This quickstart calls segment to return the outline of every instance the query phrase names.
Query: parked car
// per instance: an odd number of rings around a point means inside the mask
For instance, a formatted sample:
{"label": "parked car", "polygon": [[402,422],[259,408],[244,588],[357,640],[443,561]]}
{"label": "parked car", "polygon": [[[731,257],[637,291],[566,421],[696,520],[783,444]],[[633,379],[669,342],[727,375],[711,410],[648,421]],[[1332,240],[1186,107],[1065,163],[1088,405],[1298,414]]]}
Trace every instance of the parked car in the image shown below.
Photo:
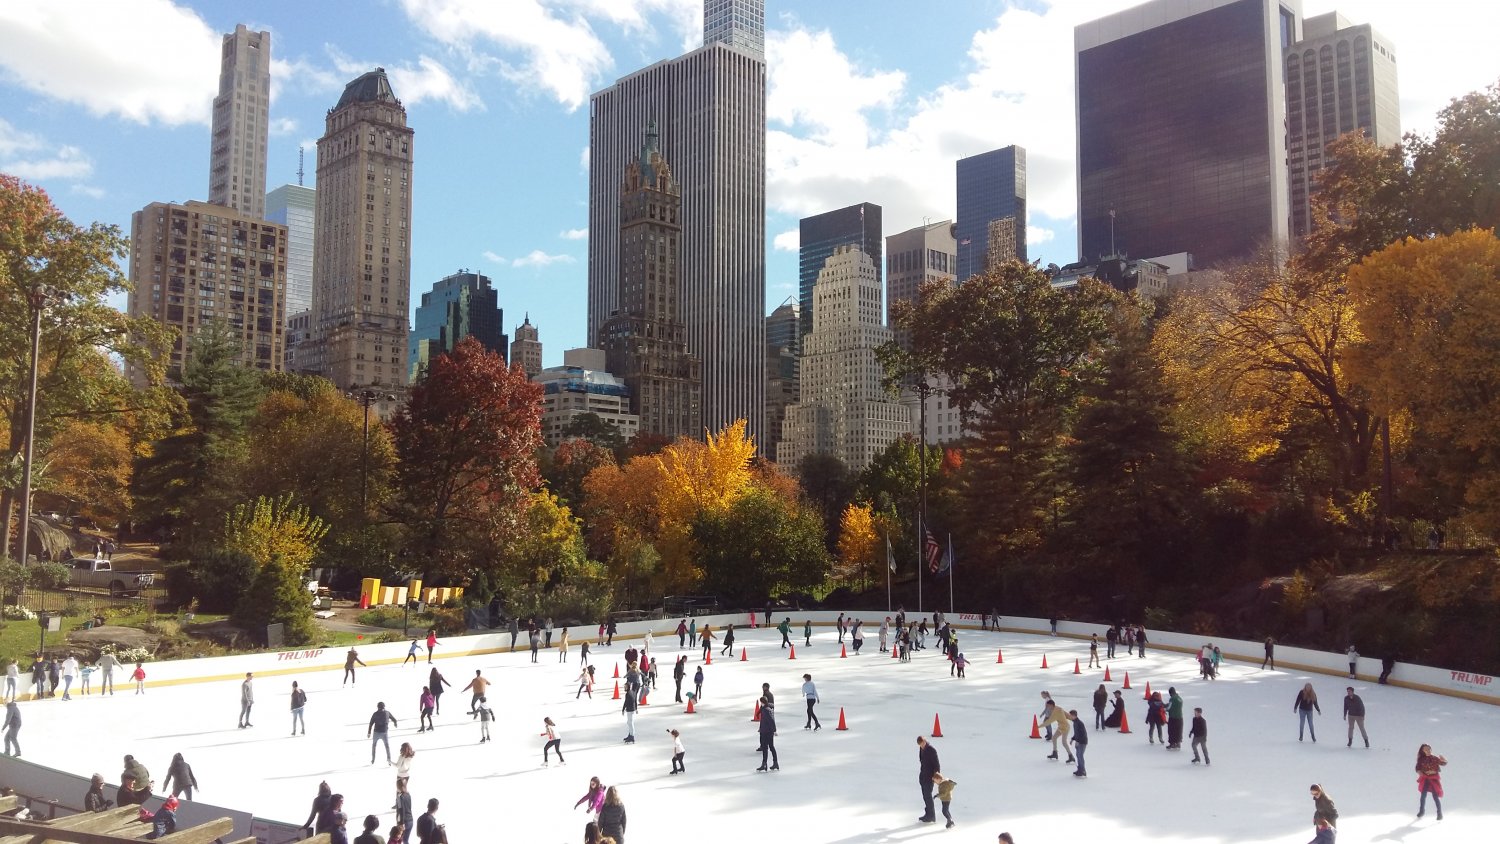
{"label": "parked car", "polygon": [[139,596],[141,592],[154,584],[154,574],[150,572],[127,572],[113,570],[111,560],[98,558],[75,557],[64,562],[69,569],[68,586],[72,588],[107,589],[112,597]]}

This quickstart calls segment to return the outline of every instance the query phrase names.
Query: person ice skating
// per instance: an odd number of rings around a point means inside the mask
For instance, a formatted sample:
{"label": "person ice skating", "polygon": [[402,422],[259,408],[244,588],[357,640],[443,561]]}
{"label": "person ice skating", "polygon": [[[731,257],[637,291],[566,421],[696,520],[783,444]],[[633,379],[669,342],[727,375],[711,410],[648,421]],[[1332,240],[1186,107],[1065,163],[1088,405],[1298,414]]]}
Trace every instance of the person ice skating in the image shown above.
{"label": "person ice skating", "polygon": [[710,657],[712,645],[715,638],[712,632],[711,625],[705,624],[700,632],[699,636],[703,653],[702,661],[706,662]]}
{"label": "person ice skating", "polygon": [[1348,725],[1348,736],[1346,746],[1351,747],[1356,725],[1367,749],[1371,746],[1364,726],[1365,716],[1365,706],[1361,697],[1355,691],[1353,687],[1346,687],[1346,695],[1343,706],[1343,713]]}
{"label": "person ice skating", "polygon": [[548,616],[544,618],[543,626],[544,636],[545,638],[544,647],[551,648],[552,644],[552,639],[554,628],[552,618]]}
{"label": "person ice skating", "polygon": [[1148,702],[1148,708],[1146,719],[1148,726],[1148,744],[1153,744],[1158,740],[1165,744],[1164,730],[1167,718],[1166,706],[1162,699],[1160,692],[1153,692]]}
{"label": "person ice skating", "polygon": [[1066,712],[1049,698],[1044,709],[1045,722],[1052,726],[1052,737],[1053,752],[1046,758],[1054,760],[1058,759],[1058,743],[1062,744],[1063,751],[1067,754],[1067,762],[1072,763],[1075,759],[1070,745],[1069,736],[1071,729],[1071,724]]}
{"label": "person ice skating", "polygon": [[569,643],[569,628],[563,627],[560,631],[558,661],[560,663],[566,663]]}
{"label": "person ice skating", "polygon": [[115,668],[119,667],[120,663],[111,651],[106,650],[101,655],[98,661],[98,667],[101,672],[101,680],[100,695],[107,693],[113,696],[114,690],[114,683],[113,676]]}
{"label": "person ice skating", "polygon": [[777,630],[781,633],[782,639],[781,648],[788,648],[792,646],[789,636],[790,636],[791,622],[789,615],[782,620],[777,626]]}
{"label": "person ice skating", "polygon": [[586,638],[580,643],[580,665],[588,664],[590,652],[590,645]]}
{"label": "person ice skating", "polygon": [[695,617],[689,621],[689,633],[687,638],[688,642],[696,643],[698,640],[697,623]]}
{"label": "person ice skating", "polygon": [[1119,636],[1119,631],[1117,626],[1111,626],[1106,633],[1106,657],[1112,659],[1116,658],[1115,651]]}
{"label": "person ice skating", "polygon": [[495,714],[492,708],[487,704],[487,697],[481,697],[477,704],[475,713],[480,726],[481,738],[479,743],[485,743],[491,741],[490,725],[495,719]]}
{"label": "person ice skating", "polygon": [[413,828],[414,820],[411,796],[407,779],[398,776],[396,783],[396,793],[395,802],[391,808],[395,814],[397,824],[405,829]]}
{"label": "person ice skating", "polygon": [[1087,667],[1093,668],[1098,667],[1102,667],[1099,654],[1099,645],[1097,633],[1091,635],[1089,654],[1089,662]]}
{"label": "person ice skating", "polygon": [[407,785],[415,762],[416,751],[410,743],[403,742],[398,751],[394,768],[398,787]]}
{"label": "person ice skating", "polygon": [[6,703],[6,713],[4,721],[0,728],[4,730],[4,755],[18,757],[22,756],[18,738],[18,734],[22,724],[21,711],[15,699]]}
{"label": "person ice skating", "polygon": [[1429,793],[1433,796],[1437,820],[1441,821],[1443,817],[1441,802],[1443,791],[1441,779],[1441,767],[1447,764],[1445,757],[1433,754],[1430,745],[1424,744],[1419,747],[1415,768],[1419,790],[1421,796],[1417,815],[1419,819],[1424,817],[1426,800]]}
{"label": "person ice skating", "polygon": [[612,619],[608,621],[606,628],[606,638],[604,643],[606,647],[612,646],[612,640],[614,635],[617,635],[618,631],[618,626],[616,621]]}
{"label": "person ice skating", "polygon": [[1102,682],[1094,692],[1092,700],[1095,717],[1094,725],[1096,729],[1102,729],[1105,725],[1105,711],[1109,698],[1108,691]]}
{"label": "person ice skating", "polygon": [[581,668],[578,678],[579,686],[575,693],[575,700],[579,699],[585,692],[592,700],[592,687],[594,679],[594,668],[591,664]]}
{"label": "person ice skating", "polygon": [[1313,743],[1317,741],[1312,718],[1314,710],[1321,715],[1321,709],[1311,683],[1306,683],[1298,693],[1294,701],[1294,711],[1298,713],[1299,723],[1299,742],[1303,741],[1304,727],[1311,736]]}
{"label": "person ice skating", "polygon": [[1209,679],[1212,672],[1211,665],[1211,645],[1205,644],[1199,648],[1196,654],[1200,673],[1200,679]]}
{"label": "person ice skating", "polygon": [[846,630],[845,617],[843,613],[840,613],[836,622],[836,626],[839,644],[843,644]]}
{"label": "person ice skating", "polygon": [[686,675],[686,656],[680,655],[674,664],[673,673],[673,677],[675,685],[675,703],[682,703],[682,683]]}
{"label": "person ice skating", "polygon": [[423,686],[419,699],[419,733],[425,732],[429,729],[435,729],[433,722],[433,715],[435,710],[436,700],[428,686]]}
{"label": "person ice skating", "polygon": [[1054,616],[1049,617],[1050,636],[1056,637],[1058,628],[1058,619]]}
{"label": "person ice skating", "polygon": [[1221,649],[1215,645],[1211,647],[1212,656],[1211,659],[1211,666],[1210,679],[1216,679],[1219,672],[1222,660],[1222,654]]}
{"label": "person ice skating", "polygon": [[638,695],[632,690],[627,687],[627,693],[623,696],[622,713],[626,720],[627,736],[622,740],[626,743],[635,743],[634,727],[635,717],[638,706]]}
{"label": "person ice skating", "polygon": [[79,667],[79,675],[81,687],[81,695],[88,696],[91,692],[91,675],[95,669],[93,665],[85,663]]}
{"label": "person ice skating", "polygon": [[367,738],[371,739],[371,765],[375,764],[376,758],[376,747],[383,744],[388,763],[393,765],[390,748],[388,734],[389,726],[397,725],[397,719],[387,710],[384,702],[378,702],[376,710],[372,715],[367,725]]}
{"label": "person ice skating", "polygon": [[702,688],[704,680],[704,673],[702,665],[697,667],[694,677],[695,690],[694,695],[695,700],[702,700]]}
{"label": "person ice skating", "polygon": [[140,695],[144,694],[144,685],[146,677],[146,673],[142,662],[137,662],[135,667],[131,674],[131,678],[135,683],[136,694]]}
{"label": "person ice skating", "polygon": [[539,650],[541,646],[541,634],[536,628],[532,628],[529,633],[530,662],[534,664],[538,663]]}
{"label": "person ice skating", "polygon": [[344,822],[343,806],[344,802],[344,795],[335,793],[330,796],[327,804],[318,816],[317,827],[330,835],[331,840],[335,840],[340,833],[340,829]]}
{"label": "person ice skating", "polygon": [[933,777],[933,782],[937,790],[937,798],[940,804],[942,813],[946,821],[945,828],[952,828],[955,824],[951,814],[950,807],[953,792],[956,782],[946,778],[939,772],[934,772]]}
{"label": "person ice skating", "polygon": [[609,838],[613,838],[617,844],[625,844],[625,832],[627,824],[627,814],[617,787],[611,785],[605,792],[603,805],[599,812],[598,822],[602,833]]}
{"label": "person ice skating", "polygon": [[657,690],[658,682],[658,668],[656,658],[652,657],[649,661],[649,665],[645,673],[646,680],[649,684],[649,688],[653,691]]}
{"label": "person ice skating", "polygon": [[733,645],[735,636],[734,629],[734,625],[731,623],[726,626],[724,631],[722,640],[723,644],[720,651],[721,655],[732,654]]}
{"label": "person ice skating", "polygon": [[810,641],[812,633],[812,622],[810,618],[805,620],[804,625],[804,629],[805,647],[810,647]]}
{"label": "person ice skating", "polygon": [[675,729],[669,729],[667,732],[671,735],[673,742],[672,768],[669,774],[674,775],[681,773],[685,773],[685,763],[684,765],[685,751],[681,739],[679,731]]}
{"label": "person ice skating", "polygon": [[1204,764],[1210,764],[1207,746],[1208,729],[1202,708],[1195,708],[1190,732],[1191,746],[1194,754],[1191,761],[1195,764],[1200,761],[1200,751]]}
{"label": "person ice skating", "polygon": [[[510,646],[510,651],[514,652],[516,641],[520,634],[519,618],[512,617],[509,622]],[[600,640],[602,645],[603,633],[603,624],[601,624]]]}
{"label": "person ice skating", "polygon": [[1168,724],[1167,735],[1168,739],[1167,750],[1180,750],[1183,728],[1183,718],[1184,702],[1174,687],[1169,687],[1168,708],[1167,714],[1168,718]]}
{"label": "person ice skating", "polygon": [[249,721],[254,702],[253,683],[253,676],[252,672],[247,672],[242,683],[240,699],[241,709],[239,720],[239,728],[244,729],[254,725]]}
{"label": "person ice skating", "polygon": [[435,628],[430,628],[426,637],[427,662],[431,665],[433,658],[433,653],[435,648],[439,643],[436,633]]}
{"label": "person ice skating", "polygon": [[566,764],[561,749],[561,738],[560,731],[553,720],[549,717],[544,717],[544,732],[539,734],[547,739],[544,745],[544,766],[549,765],[549,754],[550,750],[556,750],[560,764]]}
{"label": "person ice skating", "polygon": [[410,644],[408,652],[402,664],[403,666],[409,662],[416,665],[418,661],[418,654],[420,646],[418,638],[413,637]]}
{"label": "person ice skating", "polygon": [[684,618],[679,621],[675,631],[679,639],[679,648],[680,650],[686,647],[688,628],[686,619]]}
{"label": "person ice skating", "polygon": [[1077,761],[1077,766],[1073,776],[1082,778],[1087,776],[1085,757],[1088,741],[1088,737],[1086,729],[1079,717],[1077,710],[1069,710],[1068,719],[1072,729],[1072,736],[1071,740],[1075,747],[1075,753]]}
{"label": "person ice skating", "polygon": [[968,662],[963,653],[959,652],[954,654],[950,668],[950,676],[956,668],[957,678],[965,678],[965,668]]}
{"label": "person ice skating", "polygon": [[1137,625],[1135,631],[1135,641],[1137,646],[1139,658],[1145,658],[1146,654],[1146,646],[1148,642],[1145,629],[1143,625]]}
{"label": "person ice skating", "polygon": [[171,795],[175,798],[185,795],[187,800],[192,801],[194,789],[199,788],[198,783],[191,767],[186,761],[182,753],[175,753],[162,786],[164,793],[170,791]]}
{"label": "person ice skating", "polygon": [[814,708],[820,699],[810,674],[803,674],[803,680],[802,693],[806,701],[807,721],[804,729],[821,730],[821,724],[815,713]]}
{"label": "person ice skating", "polygon": [[1328,820],[1324,819],[1315,822],[1315,837],[1307,844],[1334,844],[1336,840],[1336,830]]}
{"label": "person ice skating", "polygon": [[290,698],[290,709],[292,717],[292,735],[296,736],[300,725],[301,731],[305,736],[304,710],[306,705],[307,695],[299,686],[298,682],[293,681]]}
{"label": "person ice skating", "polygon": [[864,641],[862,621],[857,618],[854,622],[851,635],[851,639],[854,647],[856,657],[859,653]]}
{"label": "person ice skating", "polygon": [[918,818],[920,823],[932,823],[936,821],[935,809],[933,803],[934,775],[940,772],[940,764],[936,748],[930,745],[925,737],[917,736],[917,743],[919,750],[919,774],[918,781],[922,791],[924,806],[924,814]]}
{"label": "person ice skating", "polygon": [[427,801],[427,811],[417,819],[415,828],[418,844],[443,844],[446,840],[445,826],[437,821],[436,815],[439,809],[440,803],[437,798],[432,798]]}
{"label": "person ice skating", "polygon": [[380,818],[374,814],[366,816],[363,822],[363,833],[352,840],[352,844],[386,844],[386,840],[376,832],[380,824]]}
{"label": "person ice skating", "polygon": [[759,736],[761,744],[762,763],[756,770],[760,772],[767,771],[767,755],[769,754],[771,762],[769,770],[775,771],[779,769],[779,757],[775,746],[776,726],[774,701],[767,696],[762,696],[760,703],[760,712],[761,716],[758,726]]}
{"label": "person ice skating", "polygon": [[1107,728],[1119,728],[1124,717],[1124,702],[1122,694],[1118,689],[1113,693],[1112,708],[1110,714],[1103,722],[1103,726]]}
{"label": "person ice skating", "polygon": [[107,799],[103,794],[104,779],[102,775],[96,773],[92,776],[89,788],[84,797],[85,811],[92,813],[102,812],[114,805],[114,801]]}
{"label": "person ice skating", "polygon": [[643,663],[649,662],[651,654],[654,648],[654,636],[651,630],[647,629],[643,635],[643,641],[641,651],[641,658]]}
{"label": "person ice skating", "polygon": [[451,687],[451,683],[447,681],[435,666],[430,670],[428,687],[433,696],[434,710],[436,714],[441,714],[441,698],[444,692],[444,687]]}
{"label": "person ice skating", "polygon": [[1044,739],[1050,742],[1053,738],[1053,732],[1051,721],[1047,720],[1052,711],[1053,702],[1049,692],[1044,690],[1039,694],[1044,703],[1044,710],[1037,717],[1042,718],[1045,731]]}
{"label": "person ice skating", "polygon": [[476,668],[474,677],[460,692],[472,690],[471,705],[471,716],[474,714],[478,701],[485,696],[487,688],[491,684],[482,675],[482,671]]}
{"label": "person ice skating", "polygon": [[1268,636],[1264,642],[1264,656],[1262,666],[1262,670],[1266,669],[1268,665],[1271,670],[1275,670],[1274,652],[1275,650],[1275,640]]}
{"label": "person ice skating", "polygon": [[333,793],[330,786],[326,781],[322,781],[319,786],[317,795],[312,803],[310,814],[301,828],[312,831],[314,835],[328,831],[322,828],[322,818],[330,803]]}
{"label": "person ice skating", "polygon": [[606,790],[597,776],[591,777],[586,794],[577,800],[574,807],[575,811],[579,806],[586,806],[591,816],[597,818],[604,804]]}
{"label": "person ice skating", "polygon": [[1315,825],[1321,820],[1325,820],[1328,824],[1336,826],[1338,816],[1338,812],[1332,800],[1318,784],[1312,784],[1310,788],[1310,793],[1315,805],[1315,810],[1313,821]]}
{"label": "person ice skating", "polygon": [[356,682],[355,665],[357,664],[362,667],[367,667],[359,657],[357,652],[354,648],[350,648],[346,655],[344,666],[344,672],[342,685],[352,684]]}

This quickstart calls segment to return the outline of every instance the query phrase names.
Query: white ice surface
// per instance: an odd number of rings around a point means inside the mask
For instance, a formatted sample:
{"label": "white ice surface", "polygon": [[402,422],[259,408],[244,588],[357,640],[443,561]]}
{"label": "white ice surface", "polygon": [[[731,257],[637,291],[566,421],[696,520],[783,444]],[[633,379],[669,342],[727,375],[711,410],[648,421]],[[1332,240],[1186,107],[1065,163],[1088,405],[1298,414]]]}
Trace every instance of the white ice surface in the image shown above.
{"label": "white ice surface", "polygon": [[[351,839],[372,811],[390,826],[394,776],[382,756],[372,768],[364,729],[377,701],[383,700],[400,720],[391,743],[410,742],[419,750],[410,784],[417,813],[435,795],[454,844],[579,841],[586,816],[572,808],[592,775],[620,788],[628,811],[628,842],[885,842],[937,837],[945,841],[991,842],[1005,829],[1019,842],[1307,842],[1312,836],[1309,783],[1321,783],[1340,808],[1340,842],[1493,842],[1500,827],[1500,708],[1360,681],[1373,748],[1346,748],[1341,706],[1346,680],[1226,663],[1217,682],[1197,680],[1194,660],[1176,652],[1112,660],[1113,691],[1129,672],[1133,690],[1125,693],[1132,735],[1090,730],[1087,780],[1073,778],[1071,766],[1044,758],[1051,746],[1027,737],[1044,688],[1092,725],[1091,695],[1103,672],[1071,673],[1087,646],[1073,640],[964,631],[960,640],[972,664],[965,680],[950,678],[947,661],[929,648],[906,664],[879,653],[873,628],[862,656],[840,659],[835,633],[822,630],[789,662],[774,631],[737,631],[751,659],[713,658],[697,715],[673,703],[671,671],[677,637],[657,636],[660,689],[636,718],[637,744],[628,745],[610,674],[633,639],[593,653],[600,681],[593,698],[574,701],[577,645],[564,666],[550,650],[533,666],[526,652],[437,660],[453,687],[433,732],[418,735],[416,706],[428,665],[360,668],[357,685],[341,689],[339,670],[258,679],[252,729],[237,730],[239,683],[232,681],[151,689],[139,697],[124,682],[115,697],[23,702],[25,758],[86,776],[97,771],[113,783],[125,752],[138,756],[161,784],[173,752],[184,752],[202,786],[200,799],[297,824],[303,820],[321,779],[345,795]],[[1156,691],[1175,683],[1190,710],[1201,705],[1209,722],[1212,767],[1189,765],[1191,753],[1148,745],[1141,692],[1148,680]],[[921,824],[915,736],[930,734],[937,714],[945,737],[935,740],[945,774],[956,781],[953,830]],[[1446,820],[1416,819],[1415,752],[1423,741],[1445,756]],[[749,721],[761,682],[770,682],[778,703],[780,773],[757,773],[757,725]],[[478,667],[493,681],[494,741],[483,746],[461,689]],[[1297,742],[1293,697],[1307,679],[1320,694],[1319,743]],[[568,765],[541,768],[542,718],[549,714],[560,726]],[[811,672],[822,698],[820,733],[802,730],[801,674]],[[308,691],[307,736],[289,736],[289,689],[294,678]],[[682,730],[688,775],[668,777],[673,727]],[[840,706],[846,710],[850,731],[835,732]],[[701,651],[690,651],[688,688]],[[1038,668],[1044,652],[1053,668]]]}

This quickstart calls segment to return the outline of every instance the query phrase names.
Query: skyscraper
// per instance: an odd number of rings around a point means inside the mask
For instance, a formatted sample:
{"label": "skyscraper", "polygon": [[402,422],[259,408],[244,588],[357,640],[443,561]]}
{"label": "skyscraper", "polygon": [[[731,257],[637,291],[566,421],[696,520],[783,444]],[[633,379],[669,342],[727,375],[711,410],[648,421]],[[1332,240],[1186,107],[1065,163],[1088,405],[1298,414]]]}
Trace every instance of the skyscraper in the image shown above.
{"label": "skyscraper", "polygon": [[413,130],[406,125],[406,110],[395,96],[382,67],[350,81],[335,107],[327,113],[325,135],[318,140],[317,184],[318,188],[313,309],[313,331],[321,351],[319,369],[341,389],[376,385],[401,387],[407,383],[409,368],[407,343],[410,284],[410,222],[413,168]]}
{"label": "skyscraper", "polygon": [[515,329],[509,360],[512,365],[520,365],[527,376],[533,378],[542,371],[543,350],[538,329],[529,322],[529,314],[527,314],[522,324]]}
{"label": "skyscraper", "polygon": [[957,278],[961,281],[984,271],[988,250],[991,222],[1005,218],[1014,219],[1016,256],[1026,261],[1026,150],[1013,145],[957,160],[956,167],[957,216],[955,233],[957,241]]}
{"label": "skyscraper", "polygon": [[626,166],[620,198],[619,267],[617,309],[600,329],[609,372],[623,379],[631,395],[631,410],[640,417],[640,431],[669,438],[702,436],[700,360],[689,352],[681,312],[682,193],[660,148],[654,123],[647,131],[639,155]]}
{"label": "skyscraper", "polygon": [[800,347],[800,306],[796,297],[789,297],[766,318],[767,353],[766,368],[766,429],[759,448],[762,454],[774,457],[781,439],[783,422],[787,408],[798,400],[800,389],[798,351]]}
{"label": "skyscraper", "polygon": [[879,274],[872,259],[855,245],[839,246],[826,263],[815,286],[814,329],[805,336],[800,366],[800,400],[786,409],[782,439],[777,450],[777,462],[793,468],[809,454],[830,454],[839,458],[853,471],[862,471],[884,448],[910,430],[909,410],[889,398],[883,383],[883,370],[875,356],[875,349],[892,338],[884,323]]}
{"label": "skyscraper", "polygon": [[[130,274],[132,285],[126,310],[134,317],[148,317],[179,330],[168,362],[171,369],[180,368],[189,352],[193,336],[206,324],[222,320],[242,341],[241,364],[261,370],[282,370],[284,353],[284,303],[287,275],[285,252],[287,227],[226,207],[191,200],[184,204],[155,202],[132,215]],[[129,375],[137,385],[145,384],[145,374],[131,369]]]}
{"label": "skyscraper", "polygon": [[681,190],[681,312],[688,351],[702,360],[702,426],[713,430],[744,417],[751,436],[763,435],[765,343],[765,60],[755,45],[764,41],[763,0],[717,0],[705,6],[705,46],[680,57],[658,63],[623,78],[592,96],[590,117],[588,323],[590,343],[602,344],[601,328],[618,307],[621,251],[620,192],[627,163],[636,159],[642,127],[654,122],[659,126],[659,145]]}
{"label": "skyscraper", "polygon": [[1369,25],[1352,25],[1335,11],[1303,20],[1303,39],[1294,44],[1285,57],[1287,118],[1287,146],[1291,210],[1291,232],[1294,237],[1305,237],[1311,230],[1310,196],[1315,192],[1317,174],[1326,163],[1325,148],[1338,136],[1358,130],[1383,147],[1400,141],[1400,126],[1396,58],[1391,42]]}
{"label": "skyscraper", "polygon": [[[915,301],[920,286],[925,283],[958,284],[956,227],[951,220],[913,228],[887,238],[887,286],[890,306],[902,301]],[[926,443],[945,443],[961,439],[965,433],[961,412],[946,399],[948,381],[936,376],[928,378],[926,425]],[[901,404],[909,409],[912,435],[918,435],[922,419],[920,394],[914,389],[902,389]],[[910,338],[907,333],[893,327],[894,338],[905,348],[910,349]],[[997,246],[993,235],[988,246],[992,252]],[[991,229],[1002,221],[993,221]]]}
{"label": "skyscraper", "polygon": [[300,185],[287,184],[273,190],[265,196],[265,219],[284,225],[287,229],[287,287],[285,313],[289,320],[295,314],[311,309],[312,301],[312,284],[316,210],[316,190]]}
{"label": "skyscraper", "polygon": [[223,36],[219,92],[213,103],[208,201],[212,204],[230,207],[256,218],[265,216],[268,116],[270,89],[271,32],[250,32],[244,24],[238,24],[234,32]]}
{"label": "skyscraper", "polygon": [[801,219],[799,223],[799,296],[800,329],[803,335],[812,331],[814,302],[813,289],[826,262],[838,247],[850,244],[856,245],[871,258],[876,267],[878,284],[883,252],[882,206],[866,202]]}
{"label": "skyscraper", "polygon": [[1285,242],[1289,215],[1283,51],[1298,38],[1302,0],[1154,0],[1148,3],[1075,27],[1075,50],[1080,254],[1085,261],[1119,253],[1145,257],[1190,251],[1202,268],[1242,258],[1262,245]]}
{"label": "skyscraper", "polygon": [[410,352],[408,356],[407,377],[409,381],[416,380],[425,372],[432,359],[454,350],[461,340],[472,337],[486,348],[506,359],[509,338],[503,331],[503,310],[498,303],[498,295],[487,275],[461,270],[434,283],[430,291],[422,294],[415,316],[415,324],[410,337]]}

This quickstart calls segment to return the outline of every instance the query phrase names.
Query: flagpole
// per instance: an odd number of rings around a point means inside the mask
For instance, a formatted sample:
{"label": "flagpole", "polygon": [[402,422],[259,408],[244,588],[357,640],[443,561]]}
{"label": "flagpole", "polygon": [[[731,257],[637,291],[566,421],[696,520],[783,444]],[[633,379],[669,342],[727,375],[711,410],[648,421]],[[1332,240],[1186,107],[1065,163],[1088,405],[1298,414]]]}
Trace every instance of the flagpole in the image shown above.
{"label": "flagpole", "polygon": [[925,536],[925,526],[922,520],[922,516],[919,512],[918,519],[917,550],[918,558],[916,568],[918,576],[918,583],[919,591],[917,612],[920,617],[922,613],[922,571],[925,563],[924,554],[925,544],[924,540]]}
{"label": "flagpole", "polygon": [[887,612],[891,612],[891,573],[892,569],[891,564],[893,561],[891,551],[891,546],[888,533],[888,530],[885,539],[887,560],[885,567],[887,574]]}
{"label": "flagpole", "polygon": [[955,564],[952,547],[951,532],[948,535],[948,576],[950,588],[950,615],[954,614],[954,583],[953,585]]}

